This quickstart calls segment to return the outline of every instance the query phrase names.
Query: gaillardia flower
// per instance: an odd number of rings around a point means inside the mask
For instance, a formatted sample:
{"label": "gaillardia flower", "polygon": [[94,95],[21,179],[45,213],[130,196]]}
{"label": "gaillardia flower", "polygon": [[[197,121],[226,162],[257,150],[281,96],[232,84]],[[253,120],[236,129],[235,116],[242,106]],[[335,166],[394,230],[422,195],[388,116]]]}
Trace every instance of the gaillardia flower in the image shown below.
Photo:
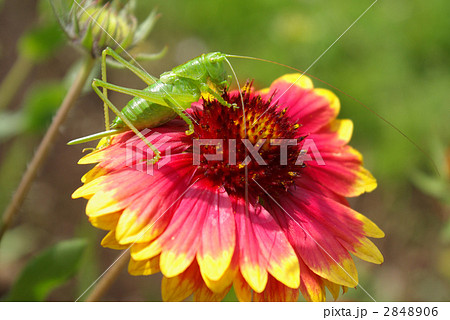
{"label": "gaillardia flower", "polygon": [[196,301],[221,301],[233,285],[239,301],[297,301],[300,291],[307,301],[325,301],[327,287],[335,299],[342,290],[358,285],[357,271],[351,255],[378,264],[383,262],[383,256],[368,237],[378,238],[384,236],[383,232],[367,218],[350,208],[346,198],[372,191],[376,186],[376,181],[362,165],[362,156],[347,144],[352,136],[352,121],[336,119],[341,104],[333,92],[323,89],[314,89],[310,79],[296,74],[289,74],[275,80],[269,88],[258,92],[247,86],[240,97],[238,92],[224,93],[222,98],[237,108],[226,107],[214,100],[202,100],[189,111],[196,129],[193,135],[185,136],[187,126],[178,119],[163,126],[144,131],[146,137],[161,151],[162,157],[158,163],[152,165],[153,152],[131,131],[113,137],[110,144],[87,155],[80,160],[81,164],[98,164],[82,178],[83,185],[72,196],[88,198],[86,212],[93,226],[110,231],[101,242],[103,246],[115,249],[130,249],[129,274],[146,275],[162,272],[162,298],[167,301],[180,301],[193,294]]}

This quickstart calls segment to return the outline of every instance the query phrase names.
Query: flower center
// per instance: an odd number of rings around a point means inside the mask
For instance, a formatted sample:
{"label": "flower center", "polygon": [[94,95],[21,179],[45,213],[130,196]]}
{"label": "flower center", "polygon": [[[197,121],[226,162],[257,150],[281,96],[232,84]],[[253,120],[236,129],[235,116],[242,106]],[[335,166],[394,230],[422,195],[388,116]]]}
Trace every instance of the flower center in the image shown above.
{"label": "flower center", "polygon": [[194,114],[195,132],[193,136],[193,150],[194,164],[198,165],[198,171],[219,186],[223,186],[229,194],[243,194],[247,180],[248,188],[255,195],[264,195],[261,186],[272,195],[276,195],[287,190],[293,183],[295,178],[304,165],[296,163],[301,149],[300,142],[305,138],[299,136],[298,131],[299,125],[291,121],[285,114],[286,109],[277,112],[278,106],[270,106],[272,99],[264,100],[261,96],[250,93],[251,87],[247,85],[242,91],[245,110],[243,109],[240,95],[224,92],[222,96],[224,100],[238,107],[225,107],[216,100],[203,102],[203,110]]}

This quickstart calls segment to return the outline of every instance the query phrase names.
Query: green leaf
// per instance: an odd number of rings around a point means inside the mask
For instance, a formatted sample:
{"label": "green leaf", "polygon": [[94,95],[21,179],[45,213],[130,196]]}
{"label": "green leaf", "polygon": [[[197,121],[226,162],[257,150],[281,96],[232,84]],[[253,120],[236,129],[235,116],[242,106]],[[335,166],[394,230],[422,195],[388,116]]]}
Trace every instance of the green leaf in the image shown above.
{"label": "green leaf", "polygon": [[32,89],[28,91],[24,103],[23,110],[25,118],[25,129],[31,132],[40,132],[46,129],[50,123],[54,114],[61,104],[66,93],[66,87],[64,83],[60,82],[51,82],[35,84]]}
{"label": "green leaf", "polygon": [[40,62],[45,60],[51,56],[65,41],[65,37],[59,28],[56,22],[53,22],[45,25],[36,27],[30,30],[20,37],[18,45],[19,54],[34,62]]}
{"label": "green leaf", "polygon": [[[165,46],[160,52],[147,54],[149,53],[139,53],[130,60],[130,63],[134,64],[136,62],[145,62],[149,61],[158,60],[162,58],[167,52],[169,47]],[[108,67],[111,67],[117,69],[126,69],[125,65],[115,60],[111,59],[106,59],[106,63]]]}
{"label": "green leaf", "polygon": [[168,48],[166,45],[160,52],[154,53],[149,53],[151,54],[145,53],[138,53],[135,58],[135,60],[140,62],[143,61],[149,61],[158,60],[162,58],[167,53],[168,49]]}
{"label": "green leaf", "polygon": [[133,46],[135,45],[147,37],[153,28],[155,24],[159,17],[159,16],[156,11],[156,9],[154,9],[144,21],[140,24],[139,25],[137,30],[136,31],[133,42]]}
{"label": "green leaf", "polygon": [[29,262],[22,271],[7,297],[6,301],[44,301],[53,289],[63,284],[76,273],[83,255],[87,242],[83,239],[71,239],[57,244],[41,253]]}

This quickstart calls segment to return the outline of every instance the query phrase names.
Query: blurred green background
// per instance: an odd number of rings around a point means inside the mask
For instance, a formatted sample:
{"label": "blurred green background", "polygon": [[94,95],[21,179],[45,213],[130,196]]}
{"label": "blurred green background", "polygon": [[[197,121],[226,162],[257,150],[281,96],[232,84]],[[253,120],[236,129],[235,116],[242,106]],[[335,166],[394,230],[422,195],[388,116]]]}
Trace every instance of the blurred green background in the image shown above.
{"label": "blurred green background", "polygon": [[[352,118],[356,127],[351,145],[363,153],[366,166],[378,180],[378,189],[351,201],[353,208],[369,217],[385,231],[386,238],[374,241],[384,254],[385,264],[378,266],[357,260],[361,284],[377,301],[448,301],[450,297],[450,194],[449,190],[450,150],[450,100],[448,95],[450,87],[450,1],[380,0],[308,72],[358,99],[387,119],[418,144],[433,160],[439,171],[438,175],[427,157],[387,124],[353,100],[338,92],[342,105],[341,118]],[[202,53],[214,51],[265,58],[306,70],[373,1],[367,0],[301,0],[153,1],[138,1],[137,18],[142,21],[155,6],[162,15],[148,39],[130,52],[158,52],[167,44],[169,52],[160,60],[142,64],[149,73],[156,76]],[[61,129],[59,138],[31,190],[12,229],[7,234],[0,247],[0,297],[5,296],[28,261],[47,247],[74,237],[88,239],[88,244],[78,274],[50,294],[48,301],[70,301],[78,297],[109,265],[117,255],[117,251],[101,248],[100,240],[105,233],[90,226],[84,213],[85,200],[71,200],[70,195],[81,184],[80,178],[90,167],[77,165],[83,146],[66,146],[67,141],[103,129],[102,103],[88,86]],[[26,67],[25,80],[6,110],[0,111],[0,213],[4,210],[67,87],[71,82],[70,68],[83,54],[67,44],[45,0],[0,1],[0,80],[4,78],[20,55],[40,45],[24,45],[26,35],[32,30],[43,29],[44,39],[37,44],[45,44]],[[160,301],[160,276],[134,277],[124,272],[103,300],[116,301]],[[256,87],[264,87],[289,70],[269,63],[234,59],[232,63],[241,82],[254,78]],[[137,88],[145,86],[127,70],[111,70],[108,75],[110,82]],[[351,290],[339,300],[370,301],[361,289]],[[120,107],[129,98],[112,93],[112,100]],[[315,80],[316,87],[328,87]]]}

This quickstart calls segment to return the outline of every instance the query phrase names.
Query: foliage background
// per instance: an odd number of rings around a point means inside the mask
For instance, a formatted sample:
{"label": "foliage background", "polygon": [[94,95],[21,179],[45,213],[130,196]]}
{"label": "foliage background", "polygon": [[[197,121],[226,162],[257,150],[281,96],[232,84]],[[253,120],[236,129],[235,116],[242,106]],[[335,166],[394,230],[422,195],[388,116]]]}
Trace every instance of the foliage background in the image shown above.
{"label": "foliage background", "polygon": [[[450,1],[397,0],[392,1],[381,0],[308,71],[362,101],[391,122],[417,143],[435,162],[439,170],[438,176],[426,157],[384,122],[346,96],[338,93],[342,104],[341,118],[351,118],[356,126],[351,145],[363,153],[366,167],[377,177],[379,186],[375,191],[351,201],[353,207],[377,223],[386,232],[386,238],[375,241],[386,258],[382,267],[357,261],[361,284],[377,301],[446,301],[450,296],[450,238],[449,207],[450,133],[448,129],[450,114],[448,91],[450,87],[450,18]],[[270,59],[305,70],[373,1],[278,0],[176,1],[139,1],[137,15],[142,20],[155,6],[162,15],[147,41],[131,52],[155,52],[167,45],[169,49],[164,59],[144,64],[145,70],[156,76],[204,52],[218,51]],[[59,139],[27,198],[19,216],[0,248],[0,297],[8,292],[21,270],[31,258],[49,246],[73,237],[86,238],[89,244],[80,270],[76,276],[51,293],[47,301],[70,301],[76,299],[109,265],[119,252],[99,247],[100,240],[105,233],[90,226],[84,214],[85,200],[71,200],[70,195],[80,184],[80,178],[90,168],[76,164],[84,146],[65,146],[68,140],[102,130],[102,102],[87,88],[86,93],[81,97],[61,130]],[[54,109],[62,98],[60,87],[40,102],[33,98],[33,91],[40,92],[40,85],[57,86],[71,81],[61,82],[71,66],[82,54],[68,44],[53,48],[50,55],[35,65],[6,112],[0,113],[0,213],[4,210],[41,137]],[[24,32],[34,28],[46,10],[46,1],[25,0],[21,1],[0,0],[0,79],[4,78],[18,56],[18,44]],[[160,276],[132,277],[124,271],[104,299],[114,301],[160,301]],[[233,64],[241,81],[254,78],[256,87],[266,87],[277,77],[290,71],[276,65],[260,62],[234,59]],[[140,88],[144,85],[128,71],[110,70],[109,82]],[[370,301],[369,297],[361,290],[349,290],[340,300]],[[37,124],[37,128],[28,126],[24,129],[12,120],[19,110],[25,110],[22,116]],[[111,94],[117,106],[123,105],[128,98],[118,94]],[[54,42],[60,41],[61,33],[53,31]],[[316,80],[317,87],[327,87]]]}

